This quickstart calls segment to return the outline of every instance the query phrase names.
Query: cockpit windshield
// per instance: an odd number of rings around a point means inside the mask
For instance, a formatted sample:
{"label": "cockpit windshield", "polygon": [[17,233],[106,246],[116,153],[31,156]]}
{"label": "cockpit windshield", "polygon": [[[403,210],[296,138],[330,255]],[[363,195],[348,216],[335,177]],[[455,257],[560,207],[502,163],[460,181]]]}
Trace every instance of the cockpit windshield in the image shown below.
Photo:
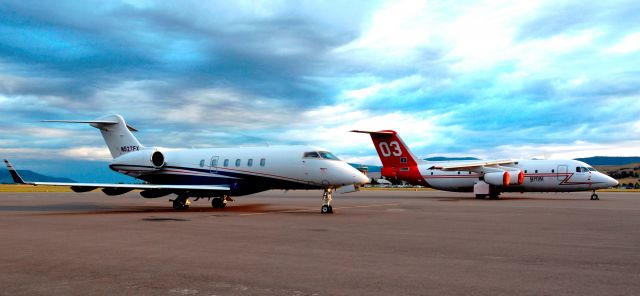
{"label": "cockpit windshield", "polygon": [[331,160],[339,160],[336,156],[331,153],[327,151],[318,151],[320,152],[313,151],[309,151],[311,152],[306,152],[303,154],[303,158],[319,158]]}
{"label": "cockpit windshield", "polygon": [[319,154],[317,152],[313,151],[311,152],[305,152],[303,157],[306,158],[320,158]]}
{"label": "cockpit windshield", "polygon": [[322,158],[324,159],[335,160],[340,160],[336,156],[329,152],[325,151],[320,151],[319,153]]}

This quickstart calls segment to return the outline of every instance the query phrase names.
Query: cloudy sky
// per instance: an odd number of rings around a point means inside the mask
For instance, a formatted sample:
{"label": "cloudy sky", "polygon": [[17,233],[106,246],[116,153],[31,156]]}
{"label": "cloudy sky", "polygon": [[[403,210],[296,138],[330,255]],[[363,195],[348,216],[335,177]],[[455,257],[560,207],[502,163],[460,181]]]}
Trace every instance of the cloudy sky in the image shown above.
{"label": "cloudy sky", "polygon": [[40,123],[45,119],[92,119],[107,114],[120,113],[140,131],[137,135],[146,146],[191,147],[252,146],[270,144],[308,144],[328,148],[350,162],[380,163],[367,135],[347,133],[352,129],[396,129],[418,156],[473,156],[482,158],[579,157],[599,155],[625,156],[640,155],[640,2],[634,1],[401,1],[49,1],[0,1],[0,156],[15,159],[109,160],[109,153],[96,130],[83,126]]}

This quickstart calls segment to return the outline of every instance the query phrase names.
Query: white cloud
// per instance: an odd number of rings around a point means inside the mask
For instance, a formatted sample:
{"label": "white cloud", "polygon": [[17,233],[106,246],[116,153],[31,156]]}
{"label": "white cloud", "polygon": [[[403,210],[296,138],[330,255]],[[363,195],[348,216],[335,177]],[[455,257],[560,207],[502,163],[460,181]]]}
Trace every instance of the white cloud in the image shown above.
{"label": "white cloud", "polygon": [[381,93],[392,91],[401,91],[408,88],[417,87],[425,83],[424,79],[418,74],[400,78],[389,82],[383,83],[376,83],[370,86],[363,88],[351,90],[344,90],[342,96],[344,97],[357,100],[361,100],[376,96]]}
{"label": "white cloud", "polygon": [[577,141],[571,144],[553,144],[529,145],[502,145],[490,150],[472,150],[468,153],[472,156],[477,156],[483,158],[516,158],[523,159],[538,158],[542,157],[548,159],[570,159],[597,156],[636,156],[640,155],[640,150],[636,147],[640,147],[640,141],[636,140],[630,141],[623,141],[605,144],[582,141]]}
{"label": "white cloud", "polygon": [[640,50],[640,32],[636,32],[627,35],[621,39],[618,43],[606,49],[609,52],[621,54],[626,54],[635,52]]}
{"label": "white cloud", "polygon": [[98,147],[88,147],[77,147],[69,149],[63,149],[58,151],[61,156],[75,159],[96,160],[111,160],[112,156],[106,146]]}

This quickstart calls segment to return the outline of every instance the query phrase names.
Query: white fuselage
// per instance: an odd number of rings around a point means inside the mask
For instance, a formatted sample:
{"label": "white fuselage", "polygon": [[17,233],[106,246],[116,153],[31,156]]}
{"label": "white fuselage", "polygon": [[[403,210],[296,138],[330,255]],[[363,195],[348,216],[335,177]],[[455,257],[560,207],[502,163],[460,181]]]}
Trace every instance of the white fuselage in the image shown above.
{"label": "white fuselage", "polygon": [[[232,195],[248,194],[270,189],[303,189],[334,188],[346,185],[367,183],[368,178],[350,165],[337,159],[323,158],[321,152],[326,154],[326,150],[305,146],[275,146],[271,147],[212,148],[204,149],[173,149],[151,148],[129,153],[115,159],[110,166],[113,170],[156,184],[213,185],[226,184],[230,186]],[[149,156],[156,151],[161,151],[165,162],[160,166],[152,164]],[[305,153],[317,152],[317,157],[305,157]]]}
{"label": "white fuselage", "polygon": [[[616,180],[604,174],[594,170],[584,162],[573,160],[516,160],[510,167],[524,171],[524,182],[520,185],[511,185],[502,187],[500,191],[515,192],[556,192],[587,191],[609,187],[618,185]],[[435,162],[419,163],[418,169],[427,186],[437,189],[451,191],[472,192],[475,184],[479,181],[483,173],[482,171],[458,171],[431,169]],[[436,164],[443,165],[442,161]],[[591,170],[582,169],[587,168]]]}

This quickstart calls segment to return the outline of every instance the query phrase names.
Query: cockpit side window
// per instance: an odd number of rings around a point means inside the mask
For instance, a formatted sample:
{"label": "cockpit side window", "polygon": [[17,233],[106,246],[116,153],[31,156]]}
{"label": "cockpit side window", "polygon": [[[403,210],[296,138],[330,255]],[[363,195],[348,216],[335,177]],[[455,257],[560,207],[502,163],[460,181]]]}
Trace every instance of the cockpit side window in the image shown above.
{"label": "cockpit side window", "polygon": [[590,167],[576,167],[576,172],[584,172],[597,171],[594,168]]}
{"label": "cockpit side window", "polygon": [[305,152],[303,157],[306,158],[320,158],[320,156],[317,152],[313,151],[314,152]]}
{"label": "cockpit side window", "polygon": [[340,160],[336,156],[329,152],[325,151],[320,151],[320,156],[325,159],[334,160]]}

